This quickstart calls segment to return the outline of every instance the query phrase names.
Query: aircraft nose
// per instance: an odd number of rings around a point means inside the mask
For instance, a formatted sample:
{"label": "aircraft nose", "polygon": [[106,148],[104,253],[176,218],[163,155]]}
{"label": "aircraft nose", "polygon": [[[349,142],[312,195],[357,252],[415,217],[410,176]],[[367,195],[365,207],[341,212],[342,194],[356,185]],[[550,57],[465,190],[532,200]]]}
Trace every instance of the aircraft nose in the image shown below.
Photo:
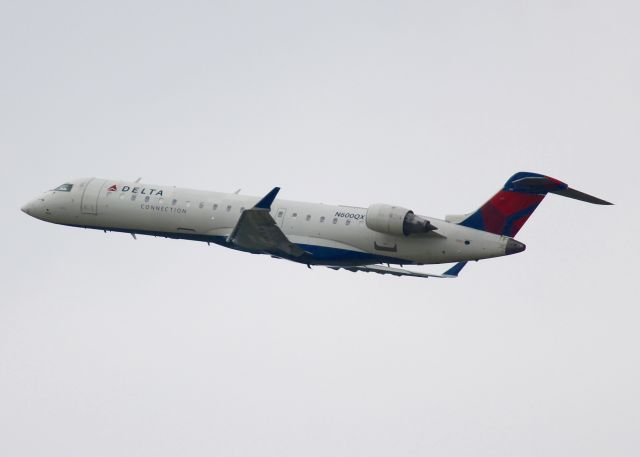
{"label": "aircraft nose", "polygon": [[510,238],[507,242],[505,250],[505,255],[510,255],[518,253],[523,251],[526,249],[526,245],[520,242]]}
{"label": "aircraft nose", "polygon": [[20,208],[22,212],[31,216],[38,218],[41,212],[42,203],[44,202],[44,198],[35,199],[31,200],[26,203]]}

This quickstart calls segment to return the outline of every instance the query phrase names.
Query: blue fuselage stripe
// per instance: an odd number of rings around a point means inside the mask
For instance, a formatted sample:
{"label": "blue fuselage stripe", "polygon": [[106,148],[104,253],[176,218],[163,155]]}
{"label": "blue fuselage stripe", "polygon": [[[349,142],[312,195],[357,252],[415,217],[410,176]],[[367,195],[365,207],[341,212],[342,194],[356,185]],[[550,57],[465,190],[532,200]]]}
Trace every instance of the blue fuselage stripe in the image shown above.
{"label": "blue fuselage stripe", "polygon": [[[414,261],[401,259],[346,249],[307,244],[296,244],[302,249],[310,254],[300,258],[287,258],[290,260],[306,264],[323,265],[368,265],[380,263],[384,263],[406,265],[414,264]],[[91,229],[144,235],[204,242],[217,244],[229,248],[242,251],[263,254],[271,254],[259,251],[255,251],[239,248],[227,242],[226,236],[210,235],[205,235],[193,233],[182,233],[112,228],[68,224],[72,226]]]}

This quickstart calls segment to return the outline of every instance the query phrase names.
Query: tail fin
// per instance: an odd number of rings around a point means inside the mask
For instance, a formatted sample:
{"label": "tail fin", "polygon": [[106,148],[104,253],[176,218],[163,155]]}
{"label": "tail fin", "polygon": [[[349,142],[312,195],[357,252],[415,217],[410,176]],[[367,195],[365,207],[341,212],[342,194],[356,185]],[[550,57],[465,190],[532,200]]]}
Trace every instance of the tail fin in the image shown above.
{"label": "tail fin", "polygon": [[514,237],[549,192],[594,204],[611,205],[611,203],[572,189],[566,184],[556,179],[535,173],[525,172],[519,172],[514,175],[505,183],[504,187],[479,209],[462,220],[460,225],[510,237]]}

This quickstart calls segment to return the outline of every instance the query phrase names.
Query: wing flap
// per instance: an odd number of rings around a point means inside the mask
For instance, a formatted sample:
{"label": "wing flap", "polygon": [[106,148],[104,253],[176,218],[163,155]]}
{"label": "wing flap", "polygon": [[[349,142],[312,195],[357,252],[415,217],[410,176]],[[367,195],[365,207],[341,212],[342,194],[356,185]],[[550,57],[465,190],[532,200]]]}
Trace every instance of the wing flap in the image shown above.
{"label": "wing flap", "polygon": [[329,268],[336,270],[342,269],[354,272],[371,272],[379,274],[389,274],[395,276],[405,276],[427,278],[431,277],[440,278],[456,278],[467,262],[466,261],[458,263],[441,275],[435,274],[418,272],[399,268],[381,265],[351,266],[329,266]]}

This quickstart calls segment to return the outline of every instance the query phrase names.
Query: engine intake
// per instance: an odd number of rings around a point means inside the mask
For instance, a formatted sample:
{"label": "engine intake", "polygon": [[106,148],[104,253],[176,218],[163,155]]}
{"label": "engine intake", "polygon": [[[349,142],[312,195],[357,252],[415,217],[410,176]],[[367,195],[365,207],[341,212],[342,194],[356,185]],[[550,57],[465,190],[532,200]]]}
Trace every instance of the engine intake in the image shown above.
{"label": "engine intake", "polygon": [[423,217],[415,214],[411,210],[401,207],[384,204],[373,204],[367,209],[366,218],[366,226],[370,229],[379,232],[399,236],[407,236],[414,234],[426,233],[438,229]]}

